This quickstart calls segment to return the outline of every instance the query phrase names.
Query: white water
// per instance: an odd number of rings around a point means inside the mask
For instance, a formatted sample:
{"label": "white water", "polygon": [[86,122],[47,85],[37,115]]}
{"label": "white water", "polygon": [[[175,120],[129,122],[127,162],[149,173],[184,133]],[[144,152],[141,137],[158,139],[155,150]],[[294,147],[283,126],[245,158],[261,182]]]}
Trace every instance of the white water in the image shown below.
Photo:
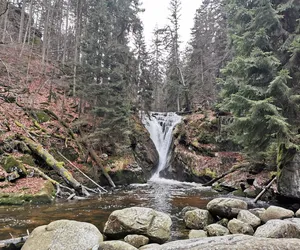
{"label": "white water", "polygon": [[159,163],[156,171],[152,177],[151,177],[150,181],[156,181],[160,179],[159,174],[167,165],[169,152],[172,140],[172,133],[174,128],[181,120],[181,116],[176,115],[178,114],[172,112],[166,113],[151,112],[149,116],[143,113],[143,120],[142,118],[143,123],[149,132],[152,140],[158,152],[159,156]]}

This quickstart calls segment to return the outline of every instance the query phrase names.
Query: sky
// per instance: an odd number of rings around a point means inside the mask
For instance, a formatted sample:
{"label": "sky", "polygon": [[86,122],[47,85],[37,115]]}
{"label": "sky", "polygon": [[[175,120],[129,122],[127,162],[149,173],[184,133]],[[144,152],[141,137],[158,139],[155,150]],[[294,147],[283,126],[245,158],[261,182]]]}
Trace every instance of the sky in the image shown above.
{"label": "sky", "polygon": [[[145,12],[140,15],[143,21],[144,25],[145,38],[148,45],[149,45],[153,36],[153,31],[156,25],[160,28],[167,24],[168,24],[168,17],[170,14],[169,8],[169,4],[170,0],[142,0],[143,4],[143,8],[145,8]],[[193,26],[193,21],[196,10],[200,7],[202,0],[181,0],[182,4],[181,6],[182,10],[181,9],[180,32],[180,37],[183,42],[182,46],[185,46],[190,38],[190,33]]]}

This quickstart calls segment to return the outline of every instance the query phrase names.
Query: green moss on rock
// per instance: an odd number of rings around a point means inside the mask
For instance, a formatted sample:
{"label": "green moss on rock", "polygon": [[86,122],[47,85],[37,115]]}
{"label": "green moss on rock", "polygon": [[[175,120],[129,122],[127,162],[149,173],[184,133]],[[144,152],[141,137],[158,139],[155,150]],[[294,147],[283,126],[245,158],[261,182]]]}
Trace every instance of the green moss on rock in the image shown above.
{"label": "green moss on rock", "polygon": [[49,115],[45,112],[41,110],[39,110],[35,112],[37,119],[39,123],[43,123],[49,121],[51,119]]}
{"label": "green moss on rock", "polygon": [[40,204],[44,204],[51,203],[53,199],[55,194],[55,190],[54,187],[50,181],[45,181],[45,183],[41,190],[35,194],[25,193],[29,190],[25,189],[24,189],[17,193],[1,193],[0,191],[0,205],[21,205],[25,203]]}
{"label": "green moss on rock", "polygon": [[27,174],[26,168],[25,168],[23,164],[12,156],[6,156],[2,161],[2,165],[4,169],[7,173],[11,173],[12,172],[17,171],[20,176],[26,176]]}

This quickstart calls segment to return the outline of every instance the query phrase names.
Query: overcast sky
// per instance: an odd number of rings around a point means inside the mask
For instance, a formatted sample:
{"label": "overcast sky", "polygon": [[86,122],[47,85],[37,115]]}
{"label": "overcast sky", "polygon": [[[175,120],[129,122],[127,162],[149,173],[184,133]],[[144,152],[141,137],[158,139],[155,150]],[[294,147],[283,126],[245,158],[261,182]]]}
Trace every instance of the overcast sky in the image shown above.
{"label": "overcast sky", "polygon": [[[153,36],[153,31],[156,25],[160,28],[168,23],[168,17],[170,14],[169,8],[169,4],[170,0],[142,0],[143,4],[143,8],[145,8],[145,12],[141,14],[142,19],[144,24],[145,35],[146,41],[149,44]],[[180,36],[184,46],[190,38],[190,32],[193,25],[193,19],[197,8],[199,8],[201,4],[202,0],[181,0],[182,4],[181,16],[180,25]]]}

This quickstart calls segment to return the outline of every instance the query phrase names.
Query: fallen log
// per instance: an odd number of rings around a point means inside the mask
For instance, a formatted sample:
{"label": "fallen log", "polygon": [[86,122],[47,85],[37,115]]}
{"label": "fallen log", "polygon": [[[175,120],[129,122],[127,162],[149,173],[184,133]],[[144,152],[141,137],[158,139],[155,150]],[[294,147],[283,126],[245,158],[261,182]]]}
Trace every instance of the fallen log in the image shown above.
{"label": "fallen log", "polygon": [[233,167],[228,171],[219,176],[204,184],[202,185],[205,186],[213,186],[211,185],[223,178],[229,174],[230,174],[238,170],[247,166],[248,165],[245,165],[241,164],[243,165],[238,165]]}
{"label": "fallen log", "polygon": [[261,197],[271,186],[275,181],[276,181],[277,177],[276,175],[269,183],[257,196],[254,201],[255,204]]}
{"label": "fallen log", "polygon": [[103,174],[107,179],[110,185],[114,188],[116,187],[113,181],[107,172],[102,165],[101,162],[100,158],[98,156],[95,151],[91,148],[89,148],[89,152],[91,156],[97,164],[101,169],[103,173]]}
{"label": "fallen log", "polygon": [[66,193],[61,191],[61,189],[65,189],[72,193],[75,193],[75,190],[63,185],[56,181],[51,178],[39,169],[34,167],[28,166],[24,166],[27,168],[25,169],[35,170],[33,171],[39,174],[37,175],[39,175],[43,178],[50,181],[53,185],[55,185],[57,190],[56,195],[57,196],[70,195],[70,193]]}
{"label": "fallen log", "polygon": [[33,152],[40,157],[45,160],[46,164],[56,171],[64,180],[66,183],[77,191],[81,191],[82,186],[72,175],[64,166],[64,162],[60,162],[55,159],[46,149],[44,149],[42,145],[36,142],[35,142],[29,138],[24,136],[20,136],[20,139],[23,140],[26,144],[32,151]]}
{"label": "fallen log", "polygon": [[85,177],[98,187],[100,189],[105,192],[107,192],[107,190],[106,190],[97,183],[92,179],[84,173],[69,160],[61,153],[58,151],[56,152],[72,166],[78,171]]}

